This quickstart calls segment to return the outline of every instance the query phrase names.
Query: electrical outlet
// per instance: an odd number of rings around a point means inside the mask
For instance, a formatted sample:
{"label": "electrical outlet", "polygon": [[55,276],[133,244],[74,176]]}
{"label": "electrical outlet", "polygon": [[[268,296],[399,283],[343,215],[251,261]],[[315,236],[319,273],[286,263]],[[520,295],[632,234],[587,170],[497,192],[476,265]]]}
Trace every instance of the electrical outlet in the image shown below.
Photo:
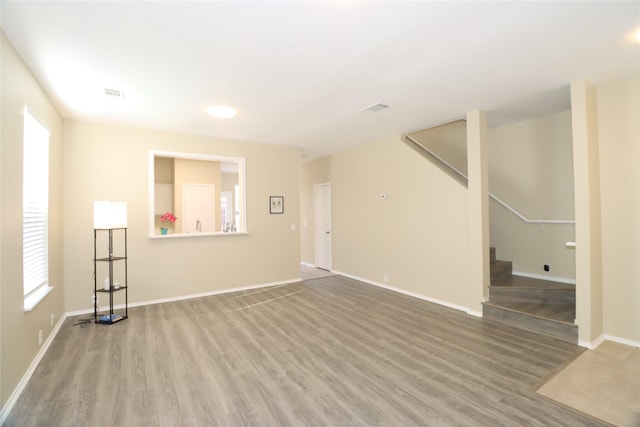
{"label": "electrical outlet", "polygon": [[550,265],[546,264],[544,266],[544,270],[545,272],[549,272],[550,270]]}
{"label": "electrical outlet", "polygon": [[383,278],[384,282],[388,282],[389,279],[388,274],[384,274]]}
{"label": "electrical outlet", "polygon": [[54,313],[51,313],[50,323],[52,327],[54,324]]}
{"label": "electrical outlet", "polygon": [[42,344],[43,336],[43,332],[41,329],[38,334],[38,344],[40,345]]}

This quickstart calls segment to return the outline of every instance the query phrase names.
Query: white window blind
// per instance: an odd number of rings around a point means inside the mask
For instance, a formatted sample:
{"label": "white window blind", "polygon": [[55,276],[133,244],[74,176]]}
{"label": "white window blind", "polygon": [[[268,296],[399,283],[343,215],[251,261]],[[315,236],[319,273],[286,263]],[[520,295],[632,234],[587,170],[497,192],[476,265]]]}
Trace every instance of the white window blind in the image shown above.
{"label": "white window blind", "polygon": [[23,283],[25,299],[34,294],[40,292],[41,288],[48,286],[48,202],[49,180],[49,131],[41,124],[25,109],[24,117],[23,174]]}

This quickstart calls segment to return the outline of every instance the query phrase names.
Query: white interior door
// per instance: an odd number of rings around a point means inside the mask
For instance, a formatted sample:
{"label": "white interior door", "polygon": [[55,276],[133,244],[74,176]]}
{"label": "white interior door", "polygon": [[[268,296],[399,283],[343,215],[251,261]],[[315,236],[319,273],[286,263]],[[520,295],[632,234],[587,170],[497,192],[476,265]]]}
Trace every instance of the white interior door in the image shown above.
{"label": "white interior door", "polygon": [[211,232],[215,231],[215,185],[211,184],[183,184],[183,232],[187,233],[202,232]]}
{"label": "white interior door", "polygon": [[328,270],[332,269],[332,247],[331,224],[331,187],[328,182],[327,184],[319,184],[314,186],[314,221],[315,263],[316,267]]}

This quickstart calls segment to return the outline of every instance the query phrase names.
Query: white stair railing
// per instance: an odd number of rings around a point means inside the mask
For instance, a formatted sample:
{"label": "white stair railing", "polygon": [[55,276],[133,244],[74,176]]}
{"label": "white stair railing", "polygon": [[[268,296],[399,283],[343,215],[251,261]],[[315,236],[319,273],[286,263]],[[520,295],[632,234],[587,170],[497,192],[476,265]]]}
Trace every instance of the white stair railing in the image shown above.
{"label": "white stair railing", "polygon": [[[409,135],[404,135],[403,138],[404,141],[421,150],[429,157],[440,163],[441,166],[447,169],[454,176],[466,186],[468,182],[468,177],[462,172],[431,150]],[[539,224],[575,224],[575,220],[559,220],[537,219],[529,219],[502,200],[493,194],[489,192],[489,197],[518,218],[526,223]]]}

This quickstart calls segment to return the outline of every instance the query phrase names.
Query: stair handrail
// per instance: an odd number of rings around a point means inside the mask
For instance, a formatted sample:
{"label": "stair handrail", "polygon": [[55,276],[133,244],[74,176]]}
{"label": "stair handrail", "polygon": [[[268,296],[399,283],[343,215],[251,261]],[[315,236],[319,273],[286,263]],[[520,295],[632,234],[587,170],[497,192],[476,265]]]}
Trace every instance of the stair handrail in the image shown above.
{"label": "stair handrail", "polygon": [[416,146],[422,150],[424,154],[440,163],[443,167],[462,183],[466,186],[468,185],[468,177],[462,172],[431,150],[423,145],[418,141],[413,138],[409,135],[403,135],[402,137],[407,143],[407,141]]}
{"label": "stair handrail", "polygon": [[[526,223],[541,224],[575,224],[575,220],[559,220],[537,219],[529,219],[505,202],[489,191],[488,196],[504,208],[524,222]],[[407,143],[407,141],[423,150],[428,156],[437,160],[442,165],[458,176],[461,181],[468,184],[468,177],[462,172],[434,152],[409,135],[403,135],[402,137]]]}

